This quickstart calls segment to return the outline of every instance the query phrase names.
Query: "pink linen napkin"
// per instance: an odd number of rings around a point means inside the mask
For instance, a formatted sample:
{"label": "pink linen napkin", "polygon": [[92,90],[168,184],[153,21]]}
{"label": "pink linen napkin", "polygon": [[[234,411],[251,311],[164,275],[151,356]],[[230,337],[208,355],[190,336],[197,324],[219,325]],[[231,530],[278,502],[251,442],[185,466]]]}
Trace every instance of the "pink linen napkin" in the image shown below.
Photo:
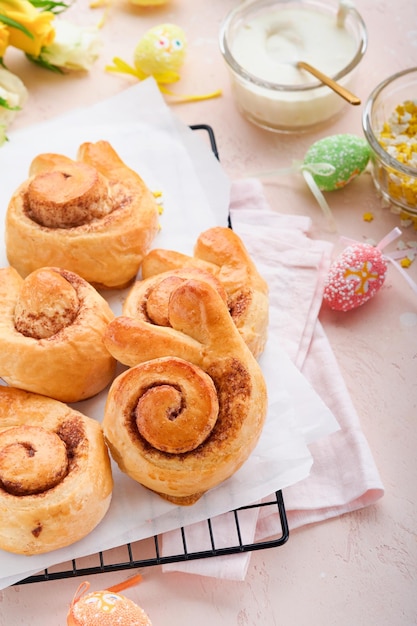
{"label": "pink linen napkin", "polygon": [[[384,490],[370,450],[326,335],[318,317],[322,301],[323,285],[331,260],[332,245],[327,242],[312,240],[308,234],[311,223],[307,217],[278,214],[271,210],[264,196],[262,185],[256,178],[233,182],[230,210],[233,229],[239,234],[270,288],[270,333],[279,336],[283,348],[333,413],[340,426],[340,430],[317,441],[307,439],[314,460],[310,475],[305,479],[283,490],[285,506],[290,530],[315,522],[319,522],[374,503],[383,496]],[[179,571],[227,579],[244,580],[249,562],[250,552],[236,555],[165,565],[163,571]],[[244,542],[260,541],[276,535],[278,514],[267,507],[253,510],[244,521]],[[200,523],[187,527],[187,547],[189,551],[210,549],[207,525]],[[213,519],[219,531],[215,538],[226,545],[236,545],[236,527],[226,514]],[[180,531],[173,531],[163,535],[163,554],[179,554],[183,549]]]}
{"label": "pink linen napkin", "polygon": [[[360,425],[359,419],[346,388],[330,345],[321,324],[317,321],[309,351],[301,370],[338,419],[341,430],[309,445],[314,461],[310,474],[307,478],[283,490],[289,526],[292,530],[304,525],[325,520],[373,504],[383,496],[384,490],[368,444]],[[264,539],[272,534],[276,525],[276,521],[263,515],[261,510],[256,531],[256,539]]]}

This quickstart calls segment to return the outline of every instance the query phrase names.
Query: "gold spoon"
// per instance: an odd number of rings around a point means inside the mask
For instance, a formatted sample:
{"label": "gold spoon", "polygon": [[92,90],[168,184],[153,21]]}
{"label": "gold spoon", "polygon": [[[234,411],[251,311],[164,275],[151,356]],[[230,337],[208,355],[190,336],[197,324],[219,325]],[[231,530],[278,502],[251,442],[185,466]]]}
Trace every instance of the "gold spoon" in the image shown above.
{"label": "gold spoon", "polygon": [[302,61],[298,61],[296,64],[299,69],[303,69],[310,73],[320,80],[324,84],[325,84],[348,102],[353,105],[358,105],[362,102],[358,97],[353,94],[348,90],[340,85],[328,76],[306,62]]}

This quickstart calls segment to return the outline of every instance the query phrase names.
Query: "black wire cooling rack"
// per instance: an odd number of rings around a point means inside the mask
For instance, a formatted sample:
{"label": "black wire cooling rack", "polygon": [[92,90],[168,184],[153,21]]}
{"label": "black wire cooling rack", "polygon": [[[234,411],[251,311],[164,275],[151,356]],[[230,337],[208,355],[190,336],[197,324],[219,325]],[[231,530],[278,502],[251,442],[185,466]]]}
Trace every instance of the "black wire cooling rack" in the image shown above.
{"label": "black wire cooling rack", "polygon": [[[280,490],[261,503],[241,507],[229,513],[230,523],[234,524],[236,535],[236,542],[231,541],[230,545],[224,546],[216,536],[216,518],[206,520],[208,541],[209,547],[203,550],[194,550],[190,549],[187,535],[190,531],[185,527],[181,527],[178,531],[181,538],[181,551],[175,554],[162,555],[162,536],[156,536],[133,543],[129,543],[119,548],[98,553],[94,555],[73,560],[50,568],[16,583],[20,585],[83,576],[87,577],[95,574],[106,573],[195,560],[279,547],[285,543],[289,536],[289,532],[282,492]],[[263,541],[245,543],[241,530],[243,526],[244,516],[253,509],[258,509],[272,515],[276,526],[276,533],[273,538]]]}
{"label": "black wire cooling rack", "polygon": [[[235,540],[231,540],[227,546],[216,535],[216,518],[208,519],[204,522],[207,526],[207,549],[193,549],[189,530],[186,526],[179,529],[181,549],[174,554],[162,554],[162,536],[158,535],[113,549],[77,559],[49,568],[16,583],[20,585],[104,573],[175,563],[242,553],[282,546],[288,540],[289,531],[282,491],[278,491],[260,503],[243,506],[230,512],[228,516],[229,527],[233,529],[231,536],[235,533]],[[255,510],[259,508],[258,512],[272,517],[275,527],[271,532],[271,538],[265,541],[247,541],[244,536],[244,517]],[[214,132],[211,127],[205,124],[189,126],[194,131],[206,131],[214,155],[219,158]]]}

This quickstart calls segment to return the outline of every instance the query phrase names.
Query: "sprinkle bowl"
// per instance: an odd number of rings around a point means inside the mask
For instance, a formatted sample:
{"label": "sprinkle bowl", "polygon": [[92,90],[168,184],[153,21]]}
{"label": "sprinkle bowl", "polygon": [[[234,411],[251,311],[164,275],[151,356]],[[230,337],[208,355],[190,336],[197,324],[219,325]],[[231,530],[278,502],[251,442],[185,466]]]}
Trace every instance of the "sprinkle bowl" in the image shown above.
{"label": "sprinkle bowl", "polygon": [[417,216],[417,66],[399,72],[389,77],[376,86],[369,96],[365,105],[362,118],[363,131],[371,149],[371,171],[375,187],[384,200],[398,213],[404,212],[413,216]]}

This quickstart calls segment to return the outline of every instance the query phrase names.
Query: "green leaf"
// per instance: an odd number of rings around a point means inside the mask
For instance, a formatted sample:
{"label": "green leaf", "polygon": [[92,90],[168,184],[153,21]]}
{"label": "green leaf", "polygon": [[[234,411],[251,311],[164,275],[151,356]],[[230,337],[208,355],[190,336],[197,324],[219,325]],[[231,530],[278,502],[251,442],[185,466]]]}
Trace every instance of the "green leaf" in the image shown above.
{"label": "green leaf", "polygon": [[67,3],[63,1],[47,0],[29,0],[33,6],[41,11],[48,11],[57,14],[62,12],[66,10],[70,7],[71,3]]}
{"label": "green leaf", "polygon": [[9,26],[19,30],[29,37],[29,38],[34,39],[34,35],[25,27],[18,22],[6,16],[7,15],[0,14],[0,21]]}
{"label": "green leaf", "polygon": [[59,67],[52,64],[48,62],[44,59],[42,57],[42,53],[40,56],[36,57],[36,56],[25,53],[26,57],[32,62],[37,65],[38,65],[43,68],[56,73],[63,74],[63,70]]}

